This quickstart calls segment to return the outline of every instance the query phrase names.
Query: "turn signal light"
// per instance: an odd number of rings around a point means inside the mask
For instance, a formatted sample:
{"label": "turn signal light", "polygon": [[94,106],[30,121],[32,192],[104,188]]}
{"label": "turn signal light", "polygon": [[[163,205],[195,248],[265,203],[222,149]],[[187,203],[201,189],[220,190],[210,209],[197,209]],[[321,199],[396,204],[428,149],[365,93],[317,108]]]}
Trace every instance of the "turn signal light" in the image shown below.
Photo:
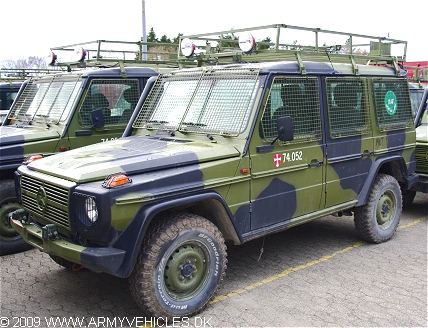
{"label": "turn signal light", "polygon": [[105,188],[112,188],[131,183],[132,180],[125,174],[123,173],[118,173],[109,176],[105,179],[102,185]]}
{"label": "turn signal light", "polygon": [[32,155],[26,158],[23,162],[24,165],[27,165],[35,161],[43,158],[43,155],[39,154],[37,155]]}

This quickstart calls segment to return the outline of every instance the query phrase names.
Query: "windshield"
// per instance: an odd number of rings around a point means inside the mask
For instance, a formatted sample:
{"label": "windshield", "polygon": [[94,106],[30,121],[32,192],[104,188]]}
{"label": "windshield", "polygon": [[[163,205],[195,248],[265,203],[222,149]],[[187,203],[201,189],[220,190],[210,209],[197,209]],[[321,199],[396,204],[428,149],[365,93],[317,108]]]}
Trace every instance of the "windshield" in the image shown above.
{"label": "windshield", "polygon": [[10,119],[27,122],[32,122],[57,123],[66,120],[77,98],[82,82],[79,75],[67,76],[57,75],[59,76],[50,76],[32,80],[29,81],[20,97],[16,99],[16,103],[9,115]]}
{"label": "windshield", "polygon": [[221,69],[206,68],[202,70],[187,70],[159,76],[133,125],[134,128],[142,128],[172,130],[178,130],[184,132],[207,133],[229,135],[238,135],[246,126],[255,97],[257,87],[259,83],[258,76],[259,70],[225,68]]}

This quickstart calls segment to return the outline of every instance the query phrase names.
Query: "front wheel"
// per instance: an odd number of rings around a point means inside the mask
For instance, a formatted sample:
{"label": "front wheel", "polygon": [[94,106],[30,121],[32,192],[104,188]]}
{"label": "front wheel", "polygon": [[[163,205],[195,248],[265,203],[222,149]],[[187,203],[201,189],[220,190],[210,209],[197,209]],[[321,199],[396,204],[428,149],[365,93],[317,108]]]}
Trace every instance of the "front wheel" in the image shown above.
{"label": "front wheel", "polygon": [[168,318],[177,317],[189,317],[198,313],[206,307],[209,301],[213,299],[225,275],[227,259],[226,247],[221,233],[213,223],[197,215],[189,214],[180,214],[160,222],[149,231],[130,279],[130,286],[132,295],[136,303],[146,314],[156,317]]}
{"label": "front wheel", "polygon": [[389,240],[394,234],[399,224],[402,208],[402,197],[400,187],[396,179],[389,175],[383,174],[379,174],[376,178],[366,204],[360,207],[357,207],[354,213],[354,221],[357,232],[364,240],[375,243],[380,243]]}
{"label": "front wheel", "polygon": [[30,244],[26,243],[24,239],[15,231],[9,223],[8,218],[9,213],[22,208],[17,199],[15,193],[15,186],[13,180],[3,180],[0,185],[0,255],[5,255],[12,254],[20,252],[31,249],[33,247]]}

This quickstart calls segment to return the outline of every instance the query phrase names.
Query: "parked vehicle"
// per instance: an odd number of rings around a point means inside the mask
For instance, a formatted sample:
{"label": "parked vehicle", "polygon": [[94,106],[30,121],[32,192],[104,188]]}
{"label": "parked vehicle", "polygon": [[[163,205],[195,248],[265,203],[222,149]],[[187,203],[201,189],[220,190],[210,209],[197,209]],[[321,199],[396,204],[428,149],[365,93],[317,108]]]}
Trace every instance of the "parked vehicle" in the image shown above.
{"label": "parked vehicle", "polygon": [[[19,166],[15,177],[23,210],[11,213],[11,225],[27,242],[50,255],[53,260],[65,267],[83,266],[91,270],[129,279],[132,297],[144,313],[150,316],[169,318],[191,316],[202,311],[213,298],[225,276],[227,261],[226,242],[239,244],[328,215],[353,215],[356,229],[362,239],[375,243],[385,242],[393,237],[399,223],[402,206],[401,189],[406,190],[418,183],[415,173],[415,132],[406,72],[398,67],[394,56],[383,55],[385,46],[402,41],[378,37],[377,54],[362,56],[352,50],[342,54],[337,46],[330,48],[316,46],[294,49],[273,42],[261,51],[250,32],[254,29],[228,31],[246,33],[229,52],[218,53],[222,40],[217,40],[219,45],[201,53],[190,38],[183,37],[182,49],[186,57],[195,59],[201,67],[170,72],[149,80],[122,138],[58,154]],[[280,40],[280,30],[296,28],[285,25],[271,25]],[[312,33],[335,33],[318,29],[297,28]],[[366,65],[368,60],[383,62],[382,66]],[[202,41],[207,44],[207,37],[198,35]],[[348,34],[348,40],[358,35]]]}
{"label": "parked vehicle", "polygon": [[414,121],[416,129],[416,149],[415,153],[416,163],[416,172],[419,177],[419,182],[409,190],[403,191],[403,205],[407,207],[411,205],[418,191],[424,193],[428,193],[428,119],[427,115],[428,99],[428,85],[423,90],[419,108]]}
{"label": "parked vehicle", "polygon": [[[1,215],[0,251],[2,255],[28,249],[28,245],[10,226],[7,222],[7,214],[12,210],[20,207],[16,200],[13,178],[13,173],[23,162],[28,156],[48,156],[52,154],[78,148],[90,144],[116,139],[121,136],[137,102],[142,89],[149,77],[158,75],[156,71],[150,68],[126,68],[126,78],[122,78],[120,68],[109,69],[76,71],[69,73],[62,73],[31,79],[24,83],[23,88],[11,109],[8,117],[0,128],[0,150],[2,154],[0,161],[1,189]],[[104,123],[101,128],[90,114],[95,109],[102,109],[104,117]]]}
{"label": "parked vehicle", "polygon": [[14,100],[22,84],[22,82],[12,82],[8,83],[4,82],[6,83],[0,83],[0,125],[2,124],[5,119]]}

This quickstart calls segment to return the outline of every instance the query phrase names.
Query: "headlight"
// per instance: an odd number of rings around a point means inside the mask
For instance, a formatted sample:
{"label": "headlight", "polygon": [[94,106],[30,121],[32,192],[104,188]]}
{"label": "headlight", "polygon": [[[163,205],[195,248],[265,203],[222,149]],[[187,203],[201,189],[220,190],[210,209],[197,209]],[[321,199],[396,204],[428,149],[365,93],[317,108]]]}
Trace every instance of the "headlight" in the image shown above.
{"label": "headlight", "polygon": [[85,208],[85,212],[90,222],[93,223],[98,219],[98,211],[94,198],[90,197],[87,197],[84,202]]}

